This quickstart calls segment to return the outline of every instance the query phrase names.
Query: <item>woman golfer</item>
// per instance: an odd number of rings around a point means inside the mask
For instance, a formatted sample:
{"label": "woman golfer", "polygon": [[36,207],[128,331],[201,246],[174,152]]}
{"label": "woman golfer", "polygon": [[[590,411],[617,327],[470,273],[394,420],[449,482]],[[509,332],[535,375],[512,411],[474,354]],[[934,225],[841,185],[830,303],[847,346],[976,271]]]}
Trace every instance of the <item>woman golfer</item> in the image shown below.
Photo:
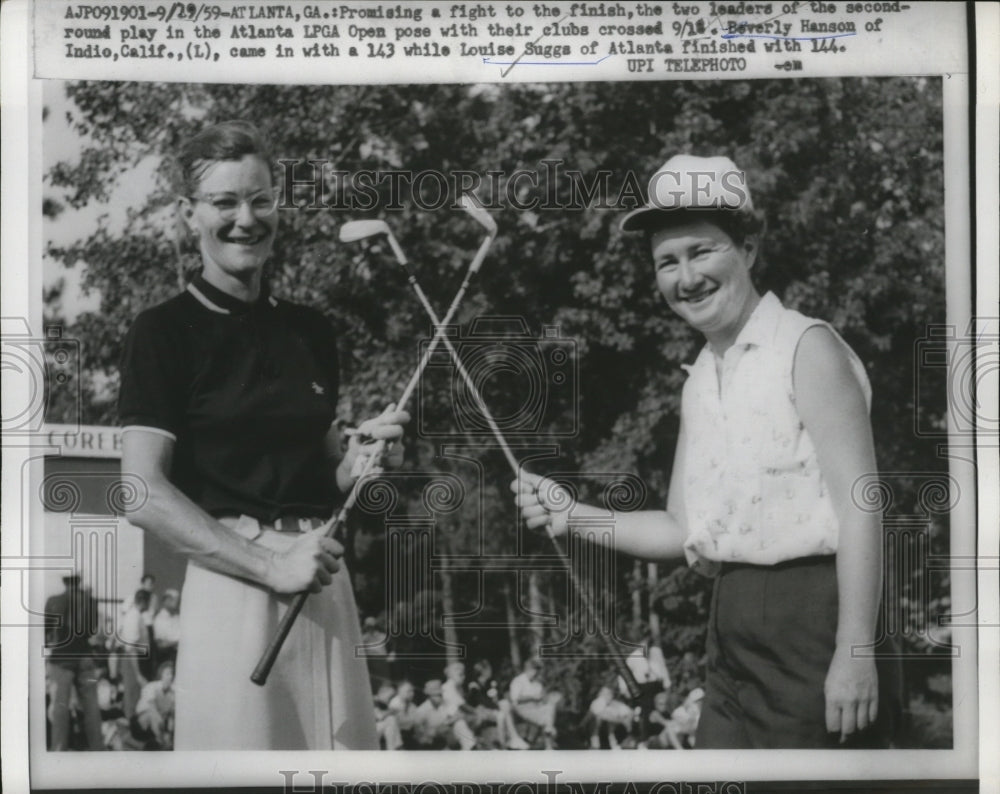
{"label": "woman golfer", "polygon": [[[761,296],[750,279],[763,230],[742,174],[727,158],[678,155],[667,162],[650,180],[650,204],[624,217],[622,230],[643,230],[650,241],[657,286],[672,310],[704,335],[707,343],[689,370],[682,397],[681,424],[666,510],[615,514],[614,548],[655,560],[685,555],[694,569],[715,577],[709,627],[707,693],[695,743],[698,748],[818,748],[870,737],[878,712],[879,682],[872,654],[881,581],[881,526],[877,516],[859,509],[850,498],[855,481],[876,471],[869,416],[870,388],[861,362],[829,325],[785,308],[773,293]],[[576,503],[550,480],[526,473],[512,485],[529,527],[547,525],[556,535],[574,530],[574,521],[607,511]]]}
{"label": "woman golfer", "polygon": [[[338,390],[337,346],[331,326],[319,312],[271,297],[263,273],[278,227],[277,196],[269,151],[253,125],[235,120],[206,128],[184,144],[177,158],[182,182],[178,207],[199,248],[203,267],[184,292],[138,315],[128,335],[122,359],[119,411],[123,427],[122,471],[141,478],[149,490],[127,517],[187,556],[176,679],[176,749],[374,749],[378,748],[365,659],[354,651],[360,643],[360,625],[340,545],[317,530],[354,482],[355,463],[366,450],[353,439],[343,454],[334,422]],[[265,687],[254,686],[249,677],[294,592],[312,590]],[[399,439],[407,414],[388,410],[359,429],[375,439]],[[397,465],[402,457],[397,444],[386,465]]]}

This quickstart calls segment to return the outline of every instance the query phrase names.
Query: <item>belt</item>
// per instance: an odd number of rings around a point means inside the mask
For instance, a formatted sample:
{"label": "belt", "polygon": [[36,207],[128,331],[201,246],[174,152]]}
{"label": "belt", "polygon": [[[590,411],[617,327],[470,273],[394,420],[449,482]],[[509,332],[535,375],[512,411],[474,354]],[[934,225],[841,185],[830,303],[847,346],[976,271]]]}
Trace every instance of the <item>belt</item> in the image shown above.
{"label": "belt", "polygon": [[836,557],[835,553],[827,555],[816,555],[791,559],[768,565],[738,562],[722,562],[720,573],[726,573],[737,570],[781,570],[785,569],[835,563]]}
{"label": "belt", "polygon": [[309,531],[323,525],[326,520],[316,517],[283,516],[278,518],[272,523],[265,523],[251,516],[243,514],[244,515],[227,515],[217,516],[218,520],[238,534],[250,540],[255,540],[268,531],[284,533],[297,533]]}
{"label": "belt", "polygon": [[319,527],[326,523],[323,519],[312,517],[283,516],[278,518],[270,525],[261,522],[261,527],[265,529],[269,528],[281,532],[306,532]]}

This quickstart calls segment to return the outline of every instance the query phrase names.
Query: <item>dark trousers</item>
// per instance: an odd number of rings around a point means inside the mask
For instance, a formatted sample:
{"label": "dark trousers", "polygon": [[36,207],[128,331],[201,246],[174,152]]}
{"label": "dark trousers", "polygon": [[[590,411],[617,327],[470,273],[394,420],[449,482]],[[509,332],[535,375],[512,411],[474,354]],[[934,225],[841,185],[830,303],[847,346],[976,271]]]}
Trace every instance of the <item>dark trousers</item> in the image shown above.
{"label": "dark trousers", "polygon": [[[829,748],[841,746],[839,734],[826,731],[824,684],[834,652],[838,617],[838,595],[835,556],[805,558],[771,566],[725,565],[714,586],[708,634],[708,661],[706,693],[695,746],[705,749],[764,749]],[[891,701],[899,678],[890,672],[894,659],[879,661],[879,719],[874,727],[854,736],[846,746],[871,748],[887,746],[889,728],[899,704]]]}
{"label": "dark trousers", "polygon": [[51,740],[49,749],[55,751],[69,750],[70,726],[70,703],[72,692],[75,688],[82,713],[84,735],[90,750],[103,750],[102,724],[97,695],[97,682],[101,674],[93,659],[88,658],[64,659],[48,662],[47,670],[52,686]]}

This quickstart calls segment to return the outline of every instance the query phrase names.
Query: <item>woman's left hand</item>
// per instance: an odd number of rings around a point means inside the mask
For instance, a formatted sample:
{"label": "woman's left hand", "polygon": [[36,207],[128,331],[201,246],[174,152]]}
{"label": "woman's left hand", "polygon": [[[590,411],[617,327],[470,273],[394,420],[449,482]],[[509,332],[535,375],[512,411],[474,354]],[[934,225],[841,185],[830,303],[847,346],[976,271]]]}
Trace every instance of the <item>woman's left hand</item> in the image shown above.
{"label": "woman's left hand", "polygon": [[378,464],[390,469],[397,468],[402,464],[404,449],[402,441],[403,427],[411,419],[407,411],[396,411],[394,405],[390,405],[379,416],[363,421],[350,435],[347,451],[341,464],[341,468],[347,471],[351,480],[357,479],[366,465],[368,458],[378,450],[380,442],[384,442],[382,456]]}
{"label": "woman's left hand", "polygon": [[875,722],[878,710],[878,679],[874,659],[870,657],[854,656],[850,646],[837,646],[826,679],[824,688],[826,703],[826,726],[829,733],[840,732],[841,742],[856,731],[863,731]]}

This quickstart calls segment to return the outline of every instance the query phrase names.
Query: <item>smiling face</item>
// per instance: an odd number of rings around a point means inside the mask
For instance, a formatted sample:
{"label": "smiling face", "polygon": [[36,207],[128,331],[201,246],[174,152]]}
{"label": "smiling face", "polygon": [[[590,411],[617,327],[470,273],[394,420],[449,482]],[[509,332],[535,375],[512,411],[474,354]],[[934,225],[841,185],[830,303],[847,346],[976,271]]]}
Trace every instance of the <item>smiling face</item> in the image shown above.
{"label": "smiling face", "polygon": [[[277,225],[277,211],[255,214],[251,206],[254,198],[271,197],[273,189],[270,171],[265,161],[256,155],[247,155],[238,160],[211,161],[201,175],[195,197],[181,198],[181,206],[186,223],[198,240],[204,267],[204,275],[209,282],[228,292],[236,281],[244,285],[258,285],[263,266],[270,254]],[[238,202],[235,218],[224,218],[220,209]]]}
{"label": "smiling face", "polygon": [[717,352],[721,352],[733,342],[759,300],[759,295],[751,282],[750,271],[756,256],[757,240],[749,236],[743,246],[737,245],[729,235],[716,225],[705,220],[692,218],[652,233],[651,244],[657,286],[673,310],[690,325],[704,334]]}

